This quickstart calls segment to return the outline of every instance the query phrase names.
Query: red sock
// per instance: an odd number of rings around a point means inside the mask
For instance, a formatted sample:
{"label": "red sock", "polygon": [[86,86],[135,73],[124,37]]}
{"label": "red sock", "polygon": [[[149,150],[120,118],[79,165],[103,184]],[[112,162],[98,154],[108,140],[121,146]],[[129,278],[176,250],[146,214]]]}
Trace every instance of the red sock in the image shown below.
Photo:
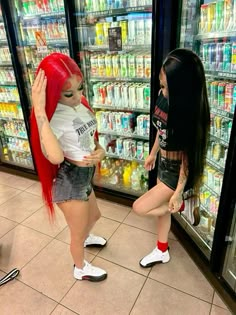
{"label": "red sock", "polygon": [[157,248],[163,252],[165,252],[168,248],[168,242],[164,243],[157,241]]}

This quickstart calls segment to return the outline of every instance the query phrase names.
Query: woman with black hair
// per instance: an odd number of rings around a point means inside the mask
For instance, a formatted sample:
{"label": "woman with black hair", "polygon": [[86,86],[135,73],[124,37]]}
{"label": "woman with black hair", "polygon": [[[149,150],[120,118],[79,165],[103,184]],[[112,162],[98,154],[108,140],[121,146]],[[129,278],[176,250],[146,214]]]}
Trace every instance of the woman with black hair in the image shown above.
{"label": "woman with black hair", "polygon": [[133,209],[138,215],[151,215],[157,217],[157,235],[158,233],[157,245],[151,253],[141,259],[140,264],[143,267],[150,267],[157,263],[167,263],[170,259],[168,244],[168,236],[171,224],[171,214],[180,211],[184,210],[183,193],[190,189],[198,193],[200,187],[205,163],[210,123],[210,111],[208,102],[204,69],[201,61],[197,55],[191,51],[186,49],[177,49],[169,53],[162,66],[159,77],[161,87],[153,115],[153,123],[157,130],[156,138],[150,153],[145,162],[145,168],[150,171],[155,167],[156,159],[158,152],[158,171],[157,184],[150,190],[134,202]]}

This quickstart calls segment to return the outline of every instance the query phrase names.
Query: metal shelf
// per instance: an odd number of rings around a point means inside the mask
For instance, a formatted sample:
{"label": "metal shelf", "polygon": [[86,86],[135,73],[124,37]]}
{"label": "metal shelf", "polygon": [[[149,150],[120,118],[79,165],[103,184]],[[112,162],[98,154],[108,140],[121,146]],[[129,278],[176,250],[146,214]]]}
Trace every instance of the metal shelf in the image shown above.
{"label": "metal shelf", "polygon": [[150,109],[142,108],[132,108],[116,107],[112,105],[105,105],[100,104],[96,105],[92,105],[92,108],[95,109],[95,108],[98,109],[107,109],[111,111],[120,111],[137,112],[146,113],[150,113]]}
{"label": "metal shelf", "polygon": [[90,80],[90,81],[94,82],[95,81],[108,82],[106,81],[113,82],[129,82],[146,83],[150,83],[150,78],[136,78],[138,77],[133,78],[129,78],[115,77],[92,77],[91,75]]}
{"label": "metal shelf", "polygon": [[98,130],[98,133],[101,134],[108,134],[118,136],[129,138],[141,139],[149,141],[149,137],[147,136],[138,135],[133,133],[123,132],[125,133],[116,132],[108,130]]}
{"label": "metal shelf", "polygon": [[236,37],[236,30],[231,30],[233,31],[222,31],[212,32],[201,34],[196,35],[194,39],[197,40],[212,39],[230,37]]}

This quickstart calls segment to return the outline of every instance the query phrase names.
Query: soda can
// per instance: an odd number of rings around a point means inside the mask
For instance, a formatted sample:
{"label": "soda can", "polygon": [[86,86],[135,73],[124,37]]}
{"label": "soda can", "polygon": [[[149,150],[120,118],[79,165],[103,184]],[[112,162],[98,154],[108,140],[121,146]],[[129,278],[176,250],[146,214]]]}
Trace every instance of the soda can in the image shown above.
{"label": "soda can", "polygon": [[[232,72],[236,73],[236,42],[233,42],[232,44],[232,48],[231,63],[231,72]],[[235,9],[236,7],[236,2],[235,4]],[[235,17],[236,19],[236,16]]]}
{"label": "soda can", "polygon": [[120,59],[118,55],[113,55],[112,58],[113,75],[113,76],[117,78],[120,77]]}
{"label": "soda can", "polygon": [[[95,41],[97,45],[103,45],[104,43],[104,29],[103,24],[105,23],[100,22],[98,23],[96,23],[95,28],[95,33],[96,37]],[[96,0],[95,3],[97,2]]]}
{"label": "soda can", "polygon": [[232,111],[231,110],[232,104],[233,106],[233,96],[234,84],[232,83],[227,83],[225,87],[225,101],[224,110],[228,112]]}
{"label": "soda can", "polygon": [[135,140],[130,140],[131,152],[131,156],[132,158],[136,158],[137,151],[137,147],[136,142]]}
{"label": "soda can", "polygon": [[229,72],[231,68],[231,60],[232,50],[231,43],[229,42],[227,42],[223,44],[223,71],[225,71]]}
{"label": "soda can", "polygon": [[128,57],[128,77],[131,78],[135,78],[136,76],[136,68],[135,59],[135,55],[131,54],[129,54]]}
{"label": "soda can", "polygon": [[210,44],[206,43],[202,45],[202,59],[204,66],[205,70],[209,70],[209,45]]}
{"label": "soda can", "polygon": [[98,74],[100,77],[104,77],[105,75],[105,56],[103,55],[98,55]]}
{"label": "soda can", "polygon": [[121,107],[121,84],[117,83],[114,87],[114,96],[115,106],[119,107],[120,105]]}
{"label": "soda can", "polygon": [[143,85],[139,85],[141,86],[137,86],[136,89],[136,107],[139,108],[144,108],[144,89]]}
{"label": "soda can", "polygon": [[221,71],[222,71],[223,67],[223,43],[217,43],[215,49],[216,65],[216,70]]}
{"label": "soda can", "polygon": [[211,81],[210,88],[210,100],[213,106],[217,106],[218,104],[218,81],[213,81],[212,83]]}
{"label": "soda can", "polygon": [[144,160],[148,157],[149,153],[149,144],[150,143],[146,142],[144,144],[144,149],[143,156]]}
{"label": "soda can", "polygon": [[137,147],[136,158],[139,160],[143,160],[144,156],[144,146],[143,141],[137,141]]}
{"label": "soda can", "polygon": [[125,108],[128,108],[129,106],[129,88],[127,84],[122,84],[121,89],[122,106]]}
{"label": "soda can", "polygon": [[117,155],[121,155],[122,157],[123,153],[123,138],[117,138],[116,141],[116,153]]}
{"label": "soda can", "polygon": [[144,45],[145,41],[144,39],[145,37],[145,32],[144,19],[137,19],[136,22],[136,39],[135,41],[136,45]]}
{"label": "soda can", "polygon": [[225,99],[225,89],[226,83],[224,82],[219,82],[218,87],[218,106],[220,109],[224,109]]}
{"label": "soda can", "polygon": [[143,78],[144,76],[144,56],[142,55],[137,55],[136,58],[136,77],[139,78]]}
{"label": "soda can", "polygon": [[224,24],[223,26],[224,18],[224,1],[217,1],[216,4],[216,15],[215,22],[216,26],[215,29],[216,31],[220,31],[223,30]]}
{"label": "soda can", "polygon": [[145,31],[144,44],[149,45],[151,44],[152,36],[152,19],[150,18],[146,18],[144,21],[144,27]]}
{"label": "soda can", "polygon": [[128,42],[128,22],[127,20],[123,20],[119,22],[119,26],[121,27],[122,43],[122,44],[126,45]]}
{"label": "soda can", "polygon": [[130,44],[131,45],[135,45],[136,41],[135,43],[136,39],[136,20],[132,19],[133,20],[129,20],[128,23],[128,41]]}
{"label": "soda can", "polygon": [[127,56],[128,55],[124,54],[120,56],[120,74],[122,78],[124,78],[128,77],[128,69]]}
{"label": "soda can", "polygon": [[105,72],[107,77],[112,77],[113,73],[112,64],[112,57],[109,55],[105,55]]}
{"label": "soda can", "polygon": [[209,60],[208,62],[209,66],[209,70],[214,71],[216,67],[216,45],[215,43],[211,43],[210,45],[209,43],[208,52],[208,56]]}
{"label": "soda can", "polygon": [[129,107],[132,108],[136,108],[136,88],[134,84],[133,84],[131,85],[130,85],[128,90],[129,96]]}
{"label": "soda can", "polygon": [[151,55],[145,55],[144,58],[144,68],[145,78],[151,78]]}

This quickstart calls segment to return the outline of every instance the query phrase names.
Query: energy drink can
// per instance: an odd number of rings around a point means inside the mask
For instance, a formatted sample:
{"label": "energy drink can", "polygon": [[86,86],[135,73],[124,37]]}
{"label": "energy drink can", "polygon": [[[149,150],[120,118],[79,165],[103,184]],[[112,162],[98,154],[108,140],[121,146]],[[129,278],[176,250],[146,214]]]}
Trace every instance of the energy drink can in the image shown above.
{"label": "energy drink can", "polygon": [[223,71],[225,71],[229,72],[231,69],[231,57],[232,53],[231,44],[230,42],[226,42],[223,46]]}
{"label": "energy drink can", "polygon": [[216,66],[216,70],[221,71],[223,68],[223,43],[217,43],[215,49]]}
{"label": "energy drink can", "polygon": [[233,96],[234,84],[232,83],[227,83],[225,87],[225,103],[224,110],[228,112],[232,111],[231,110],[231,108],[233,104]]}
{"label": "energy drink can", "polygon": [[224,109],[225,99],[225,89],[226,83],[224,82],[219,82],[218,87],[218,107],[223,110]]}

